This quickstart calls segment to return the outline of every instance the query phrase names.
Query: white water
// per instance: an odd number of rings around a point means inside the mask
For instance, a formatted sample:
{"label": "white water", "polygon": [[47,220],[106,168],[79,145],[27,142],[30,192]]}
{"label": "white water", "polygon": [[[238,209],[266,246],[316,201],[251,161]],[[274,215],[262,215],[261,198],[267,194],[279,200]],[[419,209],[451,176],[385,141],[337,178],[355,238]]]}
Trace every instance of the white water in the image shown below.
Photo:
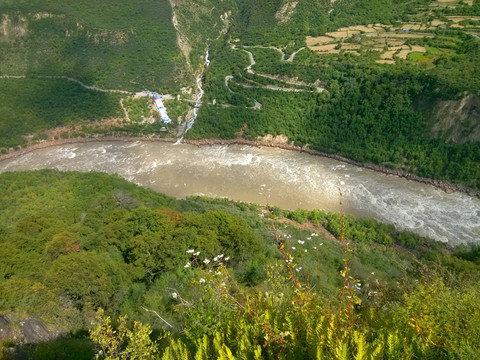
{"label": "white water", "polygon": [[[198,108],[199,108],[201,104],[201,100],[204,94],[204,91],[201,86],[201,82],[202,76],[201,76],[196,80],[198,90],[199,90],[197,97],[197,99],[194,106],[193,113],[194,115],[192,120],[188,122],[184,132],[181,137],[174,145],[180,145],[183,140],[185,135],[193,126],[198,115]],[[209,53],[208,48],[206,52],[205,62],[207,67],[209,66],[210,62],[209,58]]]}
{"label": "white water", "polygon": [[183,144],[176,146],[167,143],[151,142],[119,142],[106,142],[84,143],[59,146],[38,150],[13,159],[0,162],[0,172],[28,169],[52,168],[60,170],[99,171],[114,173],[143,186],[180,198],[192,195],[201,195],[275,205],[288,209],[304,208],[339,211],[339,197],[338,186],[342,183],[344,210],[348,213],[365,217],[369,217],[443,241],[455,244],[469,242],[480,243],[480,200],[460,193],[447,194],[433,187],[346,164],[331,159],[278,149],[243,146],[211,146],[199,147]]}
{"label": "white water", "polygon": [[207,68],[210,64],[209,55],[209,50],[207,48],[206,54],[205,61]]}

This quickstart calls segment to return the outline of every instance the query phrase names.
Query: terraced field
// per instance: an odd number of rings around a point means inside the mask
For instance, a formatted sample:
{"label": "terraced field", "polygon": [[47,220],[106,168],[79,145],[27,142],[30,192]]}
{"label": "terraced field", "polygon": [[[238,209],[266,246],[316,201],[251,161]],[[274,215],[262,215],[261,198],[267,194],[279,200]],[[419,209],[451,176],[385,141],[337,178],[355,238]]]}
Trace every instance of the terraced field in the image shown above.
{"label": "terraced field", "polygon": [[349,53],[358,55],[367,51],[374,51],[379,53],[379,57],[375,62],[383,64],[395,64],[396,59],[408,59],[432,65],[432,61],[425,61],[450,49],[449,48],[430,50],[423,46],[421,40],[432,39],[436,37],[436,33],[440,31],[446,32],[451,31],[453,37],[457,36],[456,31],[462,31],[473,36],[480,32],[480,16],[443,15],[438,9],[445,9],[453,11],[463,5],[472,6],[474,2],[446,1],[440,0],[431,3],[427,6],[419,9],[417,13],[410,16],[409,22],[399,23],[393,26],[379,23],[364,25],[356,25],[340,28],[332,32],[326,32],[325,35],[315,37],[311,36],[306,36],[306,44],[313,51],[323,54],[330,54]]}

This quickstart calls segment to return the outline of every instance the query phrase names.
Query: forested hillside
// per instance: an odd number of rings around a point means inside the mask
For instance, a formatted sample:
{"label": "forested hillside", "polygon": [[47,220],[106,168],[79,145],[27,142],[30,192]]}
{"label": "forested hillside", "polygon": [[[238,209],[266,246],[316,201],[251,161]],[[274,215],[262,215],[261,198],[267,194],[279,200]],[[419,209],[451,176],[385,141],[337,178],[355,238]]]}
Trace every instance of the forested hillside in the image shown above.
{"label": "forested hillside", "polygon": [[146,88],[155,89],[172,89],[187,79],[178,79],[184,66],[176,45],[176,33],[171,20],[172,11],[168,0],[156,1],[143,0],[134,2],[126,0],[116,1],[48,1],[44,0],[20,1],[1,0],[0,5],[2,16],[2,25],[0,33],[0,75],[63,75],[72,77],[85,83],[109,89],[142,90]]}
{"label": "forested hillside", "polygon": [[[294,144],[341,155],[364,162],[371,162],[423,176],[460,182],[475,188],[480,186],[480,149],[476,130],[479,125],[475,96],[480,90],[480,73],[478,27],[475,22],[468,23],[462,15],[456,18],[453,14],[480,14],[478,2],[468,5],[453,4],[451,8],[438,8],[430,1],[378,2],[336,2],[332,5],[315,2],[272,2],[267,4],[244,0],[238,20],[232,31],[233,42],[227,39],[212,51],[212,65],[205,74],[206,98],[218,106],[208,105],[203,107],[197,124],[188,135],[192,138],[215,137],[234,138],[240,135],[253,140],[268,134],[284,134]],[[314,16],[319,23],[312,23],[307,16],[318,13],[324,16]],[[260,109],[252,107],[255,101],[262,105]],[[357,25],[335,31],[339,26]],[[222,108],[219,103],[235,105]],[[270,22],[261,22],[266,17]],[[384,60],[391,55],[393,60]]]}
{"label": "forested hillside", "polygon": [[[480,179],[478,97],[480,90],[480,1],[378,0],[335,1],[287,0],[264,1],[242,0],[190,2],[186,1],[96,2],[47,1],[19,2],[3,0],[0,4],[3,13],[0,41],[0,95],[4,100],[0,128],[5,130],[0,142],[1,152],[60,136],[45,130],[60,126],[69,126],[60,132],[61,136],[123,135],[169,137],[181,136],[186,126],[180,123],[193,119],[193,110],[187,101],[195,98],[199,90],[195,78],[205,90],[196,124],[186,136],[194,139],[211,137],[256,139],[268,135],[284,135],[294,144],[429,177],[459,182],[478,189]],[[129,92],[146,89],[175,94],[167,105],[172,111],[173,123],[167,127],[151,114],[149,98],[135,99]],[[50,77],[65,76],[102,88],[90,88],[80,91],[78,82]],[[119,90],[116,94],[98,93],[105,89]],[[208,50],[210,64],[205,63]]]}
{"label": "forested hillside", "polygon": [[[98,173],[64,173],[51,170],[0,174],[0,359],[132,359],[476,359],[480,351],[480,251],[478,245],[453,248],[376,221],[320,211],[287,211],[274,207],[198,197],[179,200],[141,188],[116,177]],[[480,0],[319,0],[138,0],[75,1],[69,0],[0,1],[0,153],[55,139],[105,135],[162,137],[263,139],[267,135],[280,135],[288,143],[423,176],[459,182],[480,190]],[[162,123],[149,91],[166,94],[165,105],[174,122]],[[184,124],[193,118],[194,106],[200,114],[191,129]],[[194,102],[203,88],[202,101]]]}
{"label": "forested hillside", "polygon": [[[144,189],[113,176],[96,173],[62,173],[50,171],[6,173],[0,175],[0,318],[0,353],[6,358],[28,352],[36,359],[89,359],[101,349],[101,358],[131,358],[135,353],[142,358],[178,359],[182,358],[318,358],[374,356],[391,359],[430,356],[469,358],[480,350],[477,331],[480,309],[477,293],[479,270],[478,248],[447,249],[441,244],[374,222],[317,211],[285,212],[277,208],[261,208],[256,205],[203,198],[177,200]],[[28,334],[28,328],[33,321],[46,330],[40,344]],[[118,319],[118,315],[128,315],[128,319]],[[92,343],[85,333],[89,328]]]}

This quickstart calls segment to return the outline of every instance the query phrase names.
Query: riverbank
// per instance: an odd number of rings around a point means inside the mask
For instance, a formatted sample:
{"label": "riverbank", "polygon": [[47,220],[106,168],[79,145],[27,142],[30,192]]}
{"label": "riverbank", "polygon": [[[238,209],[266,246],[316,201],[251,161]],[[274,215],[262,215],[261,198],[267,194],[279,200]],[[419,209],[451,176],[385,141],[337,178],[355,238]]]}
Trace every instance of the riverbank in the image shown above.
{"label": "riverbank", "polygon": [[[267,147],[300,152],[332,159],[356,166],[372,170],[381,173],[395,176],[409,180],[433,186],[449,194],[456,192],[464,193],[470,196],[480,198],[480,191],[461,184],[452,183],[448,181],[425,178],[399,170],[390,169],[373,163],[362,163],[334,154],[330,154],[293,145],[261,141],[256,141],[236,138],[238,139],[212,139],[190,140],[183,140],[182,143],[198,146],[227,145],[243,145],[255,147]],[[69,144],[110,141],[125,141],[129,142],[140,141],[146,141],[170,143],[174,143],[178,140],[174,138],[138,137],[126,137],[104,136],[106,137],[73,138],[44,141],[24,148],[0,155],[0,161],[10,159],[37,150],[50,147]]]}
{"label": "riverbank", "polygon": [[480,198],[480,191],[471,188],[465,185],[452,183],[445,180],[439,180],[428,178],[424,178],[417,175],[399,170],[390,169],[376,164],[359,162],[343,157],[339,155],[326,153],[297,146],[288,144],[283,144],[260,141],[255,141],[243,139],[233,139],[229,140],[217,139],[203,139],[199,140],[188,140],[183,142],[193,145],[201,146],[216,145],[243,145],[263,147],[270,147],[302,152],[317,156],[320,156],[340,161],[356,166],[361,167],[385,174],[392,175],[409,180],[433,186],[440,189],[449,194],[455,192],[461,192],[471,196]]}

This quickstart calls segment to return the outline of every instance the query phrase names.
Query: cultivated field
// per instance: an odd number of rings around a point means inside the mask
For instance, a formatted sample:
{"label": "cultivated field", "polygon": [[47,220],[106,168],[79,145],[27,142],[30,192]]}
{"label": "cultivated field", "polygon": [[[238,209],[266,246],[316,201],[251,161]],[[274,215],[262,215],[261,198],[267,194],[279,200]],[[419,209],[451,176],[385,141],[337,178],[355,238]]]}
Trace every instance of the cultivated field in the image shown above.
{"label": "cultivated field", "polygon": [[[323,54],[351,53],[360,54],[365,51],[374,51],[379,52],[379,58],[375,62],[383,64],[394,64],[396,59],[421,59],[425,62],[425,58],[433,54],[440,54],[448,49],[438,49],[431,51],[427,55],[427,49],[421,41],[436,38],[436,30],[462,30],[470,32],[480,31],[480,16],[439,16],[438,9],[449,8],[453,9],[461,5],[473,6],[473,0],[468,0],[461,3],[460,0],[439,0],[430,4],[418,13],[411,16],[408,22],[394,26],[376,23],[377,24],[359,25],[340,28],[333,32],[329,32],[322,36],[314,37],[307,37],[306,44],[311,50]],[[434,61],[426,61],[432,65]],[[412,52],[417,55],[409,56]]]}

